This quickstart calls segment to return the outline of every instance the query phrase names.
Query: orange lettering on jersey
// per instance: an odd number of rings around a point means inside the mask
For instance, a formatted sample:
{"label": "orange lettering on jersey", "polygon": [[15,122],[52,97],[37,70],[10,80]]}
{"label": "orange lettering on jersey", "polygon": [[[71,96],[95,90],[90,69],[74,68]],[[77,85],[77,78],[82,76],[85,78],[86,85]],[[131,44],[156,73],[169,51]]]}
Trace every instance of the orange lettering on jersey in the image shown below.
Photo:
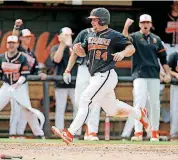
{"label": "orange lettering on jersey", "polygon": [[92,44],[93,45],[88,45],[88,51],[92,50],[101,49],[105,49],[106,51],[107,47],[107,46],[102,45],[98,45]]}
{"label": "orange lettering on jersey", "polygon": [[2,66],[1,66],[4,73],[6,74],[9,73],[7,74],[12,73],[19,73],[19,72],[21,65],[22,64],[15,64],[6,62],[2,62]]}

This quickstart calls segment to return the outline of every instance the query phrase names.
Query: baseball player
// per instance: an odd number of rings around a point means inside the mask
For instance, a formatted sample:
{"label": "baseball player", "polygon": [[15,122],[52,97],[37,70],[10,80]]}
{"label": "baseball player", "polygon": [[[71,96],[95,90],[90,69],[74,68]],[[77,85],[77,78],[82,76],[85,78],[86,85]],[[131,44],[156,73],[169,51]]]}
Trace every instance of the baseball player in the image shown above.
{"label": "baseball player", "polygon": [[[51,48],[51,58],[53,62],[55,65],[54,69],[55,75],[63,75],[64,72],[66,67],[67,67],[68,60],[70,56],[70,52],[69,48],[72,44],[72,36],[73,34],[71,29],[67,27],[65,27],[61,29],[58,36],[58,39],[60,43]],[[58,82],[55,82],[55,95],[56,101],[55,120],[55,125],[57,128],[61,130],[64,129],[64,117],[67,101],[68,94],[70,98],[73,106],[73,111],[74,109],[73,116],[76,112],[77,108],[75,102],[74,84],[62,84]],[[71,73],[73,76],[76,75],[76,68],[72,70]]]}
{"label": "baseball player", "polygon": [[[87,61],[88,57],[79,57],[74,53],[72,53],[69,59],[68,65],[63,75],[64,82],[68,84],[71,82],[71,76],[70,72],[72,68],[76,61],[78,64],[78,69],[76,82],[75,93],[75,101],[77,106],[79,106],[79,102],[81,95],[87,87],[89,85],[90,79],[90,74],[88,70],[87,63]],[[99,140],[98,135],[97,137],[99,123],[100,113],[100,106],[97,104],[95,104],[96,106],[91,107],[86,123],[85,121],[87,128],[86,126],[86,131],[84,136],[84,140],[90,140],[92,141]],[[88,33],[93,32],[93,30],[92,28],[88,28],[81,31],[76,38],[73,43],[74,44],[81,42],[83,43]],[[75,134],[80,135],[81,135],[81,129]]]}
{"label": "baseball player", "polygon": [[[171,140],[175,140],[176,139],[177,141],[178,137],[178,115],[177,117],[178,113],[178,103],[177,99],[178,93],[178,85],[173,83],[172,82],[170,89],[170,114],[171,118],[170,129]],[[177,52],[173,52],[175,53],[170,54],[168,61],[169,67],[170,65],[171,70],[170,72],[172,76],[176,78],[178,81],[178,54]]]}
{"label": "baseball player", "polygon": [[[159,37],[154,34],[150,32],[152,25],[152,20],[151,16],[147,14],[140,15],[139,23],[140,31],[130,34],[130,38],[136,50],[135,54],[132,57],[132,76],[134,80],[133,82],[133,86],[134,108],[145,108],[147,100],[149,101],[150,111],[149,115],[151,120],[152,132],[150,141],[159,141],[159,137],[158,132],[159,128],[160,110],[160,96],[159,98],[160,90],[160,66],[158,61],[158,57],[165,72],[164,79],[165,82],[170,82],[171,78],[169,71],[169,66],[167,65],[166,54],[165,50],[161,41]],[[135,119],[135,136],[131,140],[137,141],[142,140],[143,136],[143,132],[141,123]],[[128,30],[130,26],[134,21],[128,18],[124,27],[123,34],[128,38]]]}
{"label": "baseball player", "polygon": [[[35,55],[30,49],[30,44],[32,35],[29,29],[24,29],[20,31],[21,25],[22,27],[23,22],[21,19],[17,19],[15,22],[15,23],[13,31],[13,35],[21,36],[19,37],[20,41],[20,44],[18,48],[18,51],[23,52],[24,55],[29,63],[30,67],[30,74],[40,75],[41,79],[42,80],[46,79],[47,75],[43,73],[42,72],[38,66],[38,63]],[[23,137],[27,122],[24,116],[22,109],[19,105],[15,99],[11,99],[11,111],[10,124],[10,128],[9,132],[10,138]],[[28,92],[28,84],[26,81],[25,84]],[[36,138],[45,138],[39,136]]]}
{"label": "baseball player", "polygon": [[[17,36],[12,35],[7,38],[7,47],[8,51],[4,54],[1,55],[0,60],[0,65],[1,77],[4,82],[0,90],[0,98],[1,96],[0,103],[0,110],[2,110],[7,104],[11,99],[14,99],[19,105],[22,108],[25,118],[29,124],[30,128],[31,127],[32,131],[35,136],[44,136],[44,133],[42,129],[43,128],[44,120],[44,116],[41,112],[36,109],[32,108],[31,105],[29,96],[27,88],[25,83],[26,79],[26,75],[29,74],[29,64],[23,52],[19,52],[17,49],[19,45],[18,38]],[[39,124],[38,117],[40,121],[40,123]]]}
{"label": "baseball player", "polygon": [[96,8],[92,10],[88,19],[91,20],[91,25],[95,31],[88,34],[86,39],[84,43],[78,43],[73,46],[73,51],[79,56],[84,57],[88,52],[89,60],[89,71],[91,76],[90,83],[82,94],[80,98],[79,106],[77,114],[74,120],[68,129],[65,129],[61,131],[54,126],[52,126],[52,130],[55,135],[62,138],[65,143],[68,144],[72,142],[75,134],[79,128],[81,128],[87,117],[89,109],[92,103],[99,103],[104,110],[108,116],[118,116],[123,117],[130,115],[134,118],[140,120],[143,124],[146,130],[149,131],[150,127],[146,114],[146,109],[134,108],[127,104],[121,101],[117,100],[115,95],[114,90],[118,82],[118,78],[115,69],[115,65],[117,61],[121,61],[124,57],[128,57],[132,55],[135,51],[135,49],[129,40],[120,33],[108,27],[110,23],[110,14],[108,10],[104,8]]}

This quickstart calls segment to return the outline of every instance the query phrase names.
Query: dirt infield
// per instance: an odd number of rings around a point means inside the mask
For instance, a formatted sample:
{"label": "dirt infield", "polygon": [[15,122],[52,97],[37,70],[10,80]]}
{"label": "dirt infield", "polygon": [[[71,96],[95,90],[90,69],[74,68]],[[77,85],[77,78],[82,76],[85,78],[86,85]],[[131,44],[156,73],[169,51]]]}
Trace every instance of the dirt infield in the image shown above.
{"label": "dirt infield", "polygon": [[22,155],[24,160],[81,160],[178,160],[178,145],[174,143],[174,144],[168,143],[170,142],[164,143],[160,143],[155,144],[147,143],[140,144],[136,143],[131,143],[129,142],[125,144],[121,142],[117,144],[113,144],[109,142],[90,143],[84,142],[79,141],[69,146],[68,146],[61,142],[57,143],[50,142],[46,141],[42,142],[25,142],[27,141],[21,142],[2,142],[0,139],[0,153],[12,155]]}

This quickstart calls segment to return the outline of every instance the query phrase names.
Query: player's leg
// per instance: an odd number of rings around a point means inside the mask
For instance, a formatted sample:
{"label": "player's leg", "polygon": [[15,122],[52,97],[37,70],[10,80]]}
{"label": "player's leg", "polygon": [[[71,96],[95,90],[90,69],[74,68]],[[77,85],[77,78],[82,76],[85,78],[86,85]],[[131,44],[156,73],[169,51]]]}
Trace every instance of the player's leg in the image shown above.
{"label": "player's leg", "polygon": [[67,100],[68,92],[68,88],[56,88],[55,91],[56,104],[55,117],[55,126],[59,129],[61,130],[64,129],[64,117],[66,108]]}
{"label": "player's leg", "polygon": [[24,114],[23,109],[24,108],[20,107],[20,118],[18,119],[17,130],[17,135],[24,135],[25,130],[26,128],[27,122]]}
{"label": "player's leg", "polygon": [[[17,125],[17,135],[24,135],[25,129],[26,129],[27,121],[26,121],[22,107],[20,107],[20,114]],[[29,97],[29,93],[28,82],[27,82],[23,85],[25,85]]]}
{"label": "player's leg", "polygon": [[11,105],[11,109],[10,122],[9,134],[10,136],[14,136],[17,135],[17,127],[20,114],[20,107],[16,100],[15,99],[11,99],[10,101]]}
{"label": "player's leg", "polygon": [[[29,97],[28,90],[27,90],[25,85],[24,84],[20,86],[13,92],[12,93],[12,97],[19,103],[22,108],[24,108],[23,110],[25,118],[29,124],[31,128],[34,135],[37,136],[43,136],[44,134],[43,130],[42,130],[44,122],[44,118],[45,119],[43,114],[38,110],[31,107],[30,99]],[[40,120],[40,124],[38,120],[38,118]]]}
{"label": "player's leg", "polygon": [[170,118],[171,116],[170,131],[171,139],[178,139],[178,99],[177,101],[178,95],[178,86],[176,85],[171,85],[170,90]]}
{"label": "player's leg", "polygon": [[[84,92],[81,97],[78,112],[75,119],[74,120],[67,131],[60,131],[58,130],[54,127],[52,127],[52,130],[55,134],[56,135],[60,137],[68,144],[71,142],[76,131],[82,126],[84,122],[87,117],[89,108],[91,103],[102,103],[102,106],[106,113],[110,116],[126,116],[130,115],[135,118],[140,119],[140,121],[144,122],[146,128],[146,125],[148,128],[148,123],[145,122],[145,114],[141,109],[137,110],[133,108],[129,105],[123,102],[116,100],[115,94],[114,93],[114,89],[117,84],[117,76],[116,71],[112,70],[104,73],[100,73],[94,74],[96,75],[92,77],[89,85]],[[104,100],[106,95],[108,95],[107,100],[108,98],[108,101]]]}
{"label": "player's leg", "polygon": [[2,87],[0,89],[0,98],[1,96],[0,101],[0,111],[7,105],[11,98],[11,92],[9,91],[10,85],[6,83],[3,83]]}
{"label": "player's leg", "polygon": [[[148,98],[147,87],[147,83],[146,79],[140,78],[138,78],[133,81],[133,98],[134,108],[140,109],[138,108],[144,108],[146,107],[146,103]],[[135,120],[135,131],[134,135],[131,139],[131,140],[136,141],[141,141],[143,138],[143,125],[139,122],[141,121]]]}
{"label": "player's leg", "polygon": [[88,117],[86,121],[87,125],[86,130],[84,137],[84,140],[89,140],[94,141],[99,140],[98,136],[97,136],[99,124],[100,118],[100,112],[101,108],[99,103],[92,103],[90,109],[90,111]]}
{"label": "player's leg", "polygon": [[134,119],[133,118],[129,116],[125,124],[121,137],[124,138],[130,138],[132,132],[135,125]]}
{"label": "player's leg", "polygon": [[73,136],[77,131],[77,130],[81,128],[87,118],[87,117],[89,113],[89,109],[91,105],[92,102],[95,103],[99,102],[106,93],[109,92],[108,90],[114,89],[117,83],[117,74],[114,80],[113,77],[113,70],[111,75],[111,71],[109,71],[107,72],[101,74],[101,73],[94,74],[96,75],[92,77],[91,76],[90,83],[83,93],[80,99],[78,111],[76,116],[72,123],[68,129],[68,131],[59,131],[56,127],[52,127],[52,131],[53,131],[55,135],[60,137],[68,144],[73,140]]}
{"label": "player's leg", "polygon": [[40,125],[38,120],[36,114],[35,114],[26,108],[27,107],[22,106],[22,108],[21,108],[23,113],[25,117],[25,119],[28,123],[34,135],[38,137],[38,136],[42,137],[44,136],[44,132],[43,131],[40,127]]}
{"label": "player's leg", "polygon": [[158,133],[159,129],[160,115],[160,80],[158,79],[150,79],[146,80],[148,81],[148,99],[150,106],[150,121],[152,128],[151,141],[159,141],[159,137]]}

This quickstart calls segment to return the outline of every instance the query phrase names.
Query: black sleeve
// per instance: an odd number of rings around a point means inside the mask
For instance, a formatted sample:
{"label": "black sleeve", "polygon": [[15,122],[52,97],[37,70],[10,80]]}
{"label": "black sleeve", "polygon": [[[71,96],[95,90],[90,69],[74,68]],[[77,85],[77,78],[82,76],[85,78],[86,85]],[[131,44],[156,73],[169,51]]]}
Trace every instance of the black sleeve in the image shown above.
{"label": "black sleeve", "polygon": [[83,30],[78,34],[73,43],[73,45],[80,42],[83,43],[85,39],[85,37],[86,37],[88,33],[87,29]]}
{"label": "black sleeve", "polygon": [[29,63],[26,57],[23,57],[22,60],[20,72],[20,75],[25,77],[26,78],[30,73],[30,68]]}
{"label": "black sleeve", "polygon": [[114,52],[119,52],[124,50],[128,45],[132,44],[129,40],[128,38],[121,34],[118,34],[117,37],[113,38],[111,42],[111,44],[114,50]]}
{"label": "black sleeve", "polygon": [[157,51],[158,53],[158,57],[160,60],[160,62],[162,65],[167,64],[167,54],[165,49],[160,39],[157,39],[158,47]]}
{"label": "black sleeve", "polygon": [[177,53],[175,52],[171,54],[170,54],[168,58],[168,64],[171,69],[172,67],[172,70],[174,70],[176,66],[176,58],[175,57]]}
{"label": "black sleeve", "polygon": [[33,57],[35,60],[34,64],[31,69],[31,73],[29,73],[33,75],[37,75],[43,72],[42,71],[42,70],[39,66],[37,59],[35,55],[33,55]]}

